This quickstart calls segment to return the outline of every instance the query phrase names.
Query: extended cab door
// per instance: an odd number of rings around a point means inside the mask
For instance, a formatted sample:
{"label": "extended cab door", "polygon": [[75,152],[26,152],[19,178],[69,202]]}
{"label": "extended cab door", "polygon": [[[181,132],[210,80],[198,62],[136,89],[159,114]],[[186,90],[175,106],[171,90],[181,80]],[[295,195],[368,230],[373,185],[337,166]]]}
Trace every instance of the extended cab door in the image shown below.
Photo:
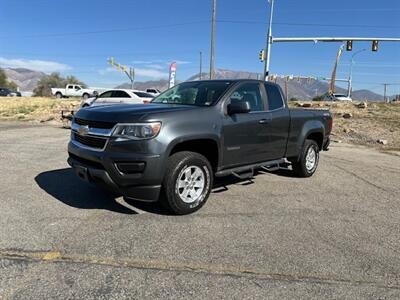
{"label": "extended cab door", "polygon": [[262,83],[255,81],[243,82],[232,91],[229,95],[224,104],[225,112],[229,103],[241,101],[248,101],[252,110],[248,113],[240,113],[231,115],[225,114],[223,120],[222,137],[223,135],[223,167],[229,167],[254,163],[268,160],[266,155],[269,141],[269,136],[266,127],[268,123],[269,114],[266,110],[266,102],[262,94]]}
{"label": "extended cab door", "polygon": [[65,95],[68,96],[72,96],[76,95],[73,93],[75,93],[74,89],[74,85],[68,85],[66,86]]}
{"label": "extended cab door", "polygon": [[283,94],[279,86],[266,82],[264,83],[265,93],[268,104],[268,123],[266,127],[268,138],[269,139],[268,144],[266,156],[270,159],[279,159],[284,157],[286,153],[286,150],[289,133],[290,121],[290,112],[283,98]]}

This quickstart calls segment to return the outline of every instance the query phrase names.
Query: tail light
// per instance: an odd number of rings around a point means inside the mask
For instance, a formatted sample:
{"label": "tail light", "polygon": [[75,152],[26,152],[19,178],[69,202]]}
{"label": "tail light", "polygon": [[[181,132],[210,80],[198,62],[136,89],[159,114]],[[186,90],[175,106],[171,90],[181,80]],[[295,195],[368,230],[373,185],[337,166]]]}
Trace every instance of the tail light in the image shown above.
{"label": "tail light", "polygon": [[333,125],[333,120],[332,116],[329,116],[327,120],[328,124],[328,132],[330,133],[332,131]]}
{"label": "tail light", "polygon": [[150,102],[150,100],[143,100],[144,105],[145,104],[149,104]]}

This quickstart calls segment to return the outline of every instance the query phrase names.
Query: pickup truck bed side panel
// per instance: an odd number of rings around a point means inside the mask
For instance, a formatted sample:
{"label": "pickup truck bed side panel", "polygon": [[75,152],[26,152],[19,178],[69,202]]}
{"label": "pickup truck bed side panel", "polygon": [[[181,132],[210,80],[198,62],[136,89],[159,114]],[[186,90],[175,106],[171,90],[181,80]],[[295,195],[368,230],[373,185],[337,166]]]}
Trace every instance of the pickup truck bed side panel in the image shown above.
{"label": "pickup truck bed side panel", "polygon": [[291,123],[289,133],[289,140],[288,138],[286,157],[296,157],[299,155],[305,140],[311,133],[320,133],[325,137],[325,127],[323,115],[324,111],[316,111],[300,109],[291,109]]}

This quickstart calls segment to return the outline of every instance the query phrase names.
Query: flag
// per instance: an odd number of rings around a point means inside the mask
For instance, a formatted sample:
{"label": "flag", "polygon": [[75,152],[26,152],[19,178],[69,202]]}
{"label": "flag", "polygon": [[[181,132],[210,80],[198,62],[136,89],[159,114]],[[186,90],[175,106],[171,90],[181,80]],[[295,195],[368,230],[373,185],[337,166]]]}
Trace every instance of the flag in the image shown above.
{"label": "flag", "polygon": [[169,74],[169,88],[173,87],[175,85],[176,71],[176,62],[172,62],[170,65]]}

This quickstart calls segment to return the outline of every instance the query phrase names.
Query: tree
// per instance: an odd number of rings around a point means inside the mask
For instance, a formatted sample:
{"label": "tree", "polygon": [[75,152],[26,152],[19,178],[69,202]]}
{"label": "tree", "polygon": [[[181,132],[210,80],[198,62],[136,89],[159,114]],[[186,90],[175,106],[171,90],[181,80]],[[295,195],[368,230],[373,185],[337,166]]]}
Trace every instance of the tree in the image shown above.
{"label": "tree", "polygon": [[39,96],[48,97],[52,96],[51,89],[51,88],[64,87],[68,84],[76,84],[81,85],[86,88],[86,84],[81,81],[75,77],[73,76],[68,76],[64,78],[60,75],[61,74],[56,72],[49,75],[43,77],[37,84],[37,85],[33,91],[34,95],[35,96]]}
{"label": "tree", "polygon": [[4,87],[9,88],[12,90],[17,90],[18,88],[18,86],[13,82],[8,80],[6,75],[3,69],[0,69],[0,87]]}

